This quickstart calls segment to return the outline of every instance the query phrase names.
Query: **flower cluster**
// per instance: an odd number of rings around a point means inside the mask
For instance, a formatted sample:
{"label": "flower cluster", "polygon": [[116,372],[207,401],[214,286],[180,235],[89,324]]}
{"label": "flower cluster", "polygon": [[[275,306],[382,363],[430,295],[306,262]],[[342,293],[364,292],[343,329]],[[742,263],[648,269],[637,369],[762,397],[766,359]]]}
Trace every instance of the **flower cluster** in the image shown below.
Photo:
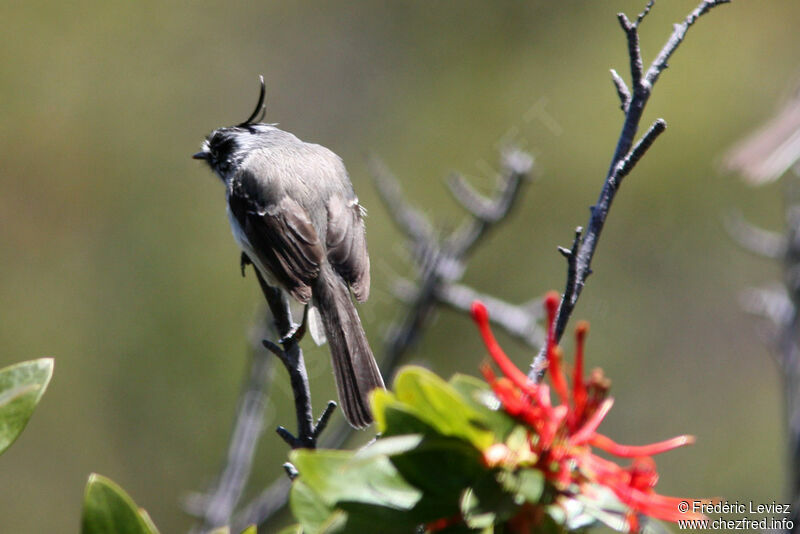
{"label": "flower cluster", "polygon": [[[628,529],[638,531],[638,513],[672,522],[682,519],[701,519],[703,515],[679,512],[679,504],[685,499],[663,496],[653,491],[659,477],[651,456],[693,443],[692,436],[679,436],[672,439],[643,446],[620,445],[598,431],[599,426],[612,407],[613,399],[608,394],[610,383],[599,369],[592,372],[588,380],[584,376],[584,345],[588,329],[587,323],[581,322],[576,329],[576,352],[570,389],[562,362],[562,352],[555,339],[554,324],[560,296],[552,291],[544,300],[548,316],[548,329],[546,345],[549,385],[532,380],[514,365],[498,344],[490,328],[488,312],[483,304],[476,301],[472,307],[472,315],[479,328],[489,353],[503,376],[498,377],[488,363],[482,366],[482,373],[505,411],[527,428],[526,450],[522,454],[502,443],[494,444],[484,452],[484,461],[491,466],[511,466],[519,462],[538,467],[559,494],[590,496],[599,487],[609,488],[627,509]],[[631,465],[624,467],[594,454],[593,447],[619,457],[632,459]],[[559,401],[555,405],[551,399],[551,388]]]}

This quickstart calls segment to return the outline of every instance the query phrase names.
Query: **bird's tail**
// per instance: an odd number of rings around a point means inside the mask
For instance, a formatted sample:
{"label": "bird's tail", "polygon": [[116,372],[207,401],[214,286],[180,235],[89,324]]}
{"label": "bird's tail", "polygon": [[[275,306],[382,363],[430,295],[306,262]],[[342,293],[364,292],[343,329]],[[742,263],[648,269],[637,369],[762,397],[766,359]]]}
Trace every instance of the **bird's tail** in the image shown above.
{"label": "bird's tail", "polygon": [[320,314],[331,352],[332,362],[340,403],[345,417],[351,426],[362,429],[373,421],[368,399],[370,391],[376,388],[384,388],[384,383],[363,329],[361,322],[344,281],[326,265],[318,277],[313,293],[315,302]]}

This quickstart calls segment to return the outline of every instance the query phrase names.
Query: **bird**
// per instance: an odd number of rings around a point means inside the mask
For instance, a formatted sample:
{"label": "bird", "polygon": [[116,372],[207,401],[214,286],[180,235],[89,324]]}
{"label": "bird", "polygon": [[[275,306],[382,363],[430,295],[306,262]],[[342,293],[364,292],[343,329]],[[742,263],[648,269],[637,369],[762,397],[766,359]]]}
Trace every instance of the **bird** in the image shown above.
{"label": "bird", "polygon": [[235,239],[242,251],[242,263],[251,263],[268,285],[280,289],[305,306],[305,318],[313,335],[316,321],[320,322],[329,346],[338,395],[345,418],[353,428],[364,428],[374,420],[368,403],[371,390],[385,386],[351,295],[360,303],[368,300],[370,285],[370,265],[364,225],[365,210],[359,203],[342,159],[330,150],[318,144],[308,143],[272,124],[263,123],[265,87],[262,75],[259,99],[254,112],[242,124],[214,129],[202,143],[201,150],[191,157],[204,161],[224,183],[228,218]]}

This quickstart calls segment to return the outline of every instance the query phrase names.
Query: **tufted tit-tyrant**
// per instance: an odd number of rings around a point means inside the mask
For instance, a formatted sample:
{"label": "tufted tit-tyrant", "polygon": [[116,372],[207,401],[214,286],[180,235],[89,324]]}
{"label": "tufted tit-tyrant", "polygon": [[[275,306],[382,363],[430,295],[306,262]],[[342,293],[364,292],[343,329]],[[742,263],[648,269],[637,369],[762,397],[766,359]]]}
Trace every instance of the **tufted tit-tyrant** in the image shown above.
{"label": "tufted tit-tyrant", "polygon": [[203,142],[201,151],[192,158],[204,160],[225,184],[228,216],[234,236],[247,259],[269,285],[282,289],[298,301],[317,310],[330,347],[336,384],[344,415],[352,427],[363,428],[373,421],[367,398],[372,389],[385,387],[350,294],[360,302],[367,300],[370,284],[369,263],[363,219],[364,212],[357,199],[342,160],[326,147],[302,141],[292,134],[260,121],[264,103],[265,87],[261,76],[261,91],[256,109],[246,121],[234,126],[215,129]]}

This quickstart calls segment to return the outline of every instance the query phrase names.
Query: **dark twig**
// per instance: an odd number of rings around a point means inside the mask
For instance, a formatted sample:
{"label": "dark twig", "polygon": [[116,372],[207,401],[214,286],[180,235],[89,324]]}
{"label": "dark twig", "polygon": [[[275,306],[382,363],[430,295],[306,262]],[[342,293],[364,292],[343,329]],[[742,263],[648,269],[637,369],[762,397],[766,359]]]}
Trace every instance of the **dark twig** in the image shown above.
{"label": "dark twig", "polygon": [[642,12],[638,15],[636,25],[638,27],[650,11],[653,6],[655,2],[655,0],[649,0],[648,3]]}
{"label": "dark twig", "polygon": [[[629,98],[625,92],[626,86],[618,81],[618,76],[611,75],[623,104],[627,101],[627,106],[623,106],[625,117],[619,139],[597,202],[590,209],[590,218],[580,242],[574,254],[574,270],[571,264],[568,272],[565,292],[561,300],[556,319],[555,332],[556,340],[560,340],[585,284],[586,279],[591,272],[591,264],[605,221],[622,180],[633,168],[666,126],[663,120],[658,119],[634,147],[634,141],[645,106],[650,97],[653,85],[667,65],[668,60],[683,40],[689,28],[701,16],[714,7],[728,2],[730,0],[705,0],[681,23],[675,25],[673,33],[645,74],[639,43],[638,26],[654,3],[650,2],[634,23],[623,14],[618,14],[618,20],[626,36],[631,70],[631,89]],[[540,380],[546,366],[546,356],[541,349],[532,363],[529,375],[534,380]]]}
{"label": "dark twig", "polygon": [[669,59],[684,39],[690,27],[703,15],[707,13],[713,8],[723,4],[730,3],[730,0],[704,0],[687,17],[683,22],[675,25],[674,30],[667,42],[649,68],[645,78],[646,83],[651,89],[660,75],[668,66]]}
{"label": "dark twig", "polygon": [[301,448],[314,448],[316,439],[311,404],[309,383],[303,357],[302,352],[296,340],[290,339],[282,348],[268,340],[263,341],[264,346],[279,358],[284,365],[290,377],[290,382],[294,396],[294,400],[298,430],[297,437],[288,430],[282,426],[277,427],[276,432],[292,449]]}
{"label": "dark twig", "polygon": [[280,425],[275,431],[292,448],[315,448],[319,434],[326,425],[331,412],[336,404],[330,401],[316,426],[314,425],[309,383],[302,350],[299,345],[305,326],[305,317],[302,325],[294,325],[287,295],[282,291],[267,284],[258,271],[254,269],[269,307],[273,314],[276,326],[280,335],[280,345],[268,340],[263,340],[264,346],[281,360],[288,372],[293,393],[298,431],[296,436]]}

